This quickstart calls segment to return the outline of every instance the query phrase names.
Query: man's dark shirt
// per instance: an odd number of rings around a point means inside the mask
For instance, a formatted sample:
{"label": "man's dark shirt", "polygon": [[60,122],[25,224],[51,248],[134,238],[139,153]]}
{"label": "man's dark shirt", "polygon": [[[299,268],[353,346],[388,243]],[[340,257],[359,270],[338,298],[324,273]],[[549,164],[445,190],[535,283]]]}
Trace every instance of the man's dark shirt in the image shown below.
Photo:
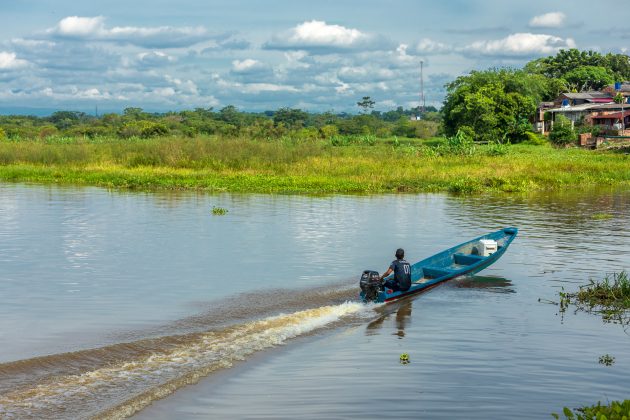
{"label": "man's dark shirt", "polygon": [[390,268],[394,273],[394,279],[399,286],[402,291],[407,291],[411,286],[411,271],[410,264],[406,260],[402,259],[400,260],[395,260],[391,263]]}

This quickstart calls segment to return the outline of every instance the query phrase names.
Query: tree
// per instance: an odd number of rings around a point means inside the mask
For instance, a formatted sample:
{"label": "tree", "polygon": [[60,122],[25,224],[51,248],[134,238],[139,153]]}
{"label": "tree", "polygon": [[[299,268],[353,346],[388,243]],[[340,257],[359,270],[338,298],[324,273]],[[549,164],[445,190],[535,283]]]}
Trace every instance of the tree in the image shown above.
{"label": "tree", "polygon": [[625,81],[630,80],[630,56],[623,54],[615,54],[609,53],[604,56],[602,65],[608,69],[614,74],[616,81]]}
{"label": "tree", "polygon": [[557,115],[555,119],[554,124],[549,136],[550,140],[554,143],[560,145],[566,145],[575,142],[577,139],[577,135],[573,128],[570,120],[562,115]]}
{"label": "tree", "polygon": [[244,118],[242,114],[236,107],[232,105],[228,105],[219,111],[219,118],[220,120],[232,125],[238,127],[242,126],[244,122]]}
{"label": "tree", "polygon": [[372,100],[370,96],[364,96],[361,101],[357,102],[357,105],[361,108],[363,113],[367,113],[368,110],[373,108],[376,102]]}
{"label": "tree", "polygon": [[82,112],[68,111],[56,111],[47,119],[54,124],[57,129],[61,130],[66,129],[78,123],[86,117],[86,114]]}
{"label": "tree", "polygon": [[485,71],[473,71],[469,75],[460,77],[453,82],[447,85],[447,94],[442,111],[445,131],[448,136],[454,136],[459,130],[464,130],[478,141],[497,141],[506,138],[513,142],[517,142],[524,139],[526,131],[530,130],[528,121],[534,114],[537,104],[546,92],[547,84],[545,78],[538,75],[531,75],[519,70],[503,69],[492,69]]}
{"label": "tree", "polygon": [[571,89],[580,92],[585,91],[598,90],[606,86],[614,83],[614,74],[609,70],[604,67],[598,66],[581,66],[566,73],[563,77]]}
{"label": "tree", "polygon": [[285,107],[286,108],[281,108],[276,111],[273,117],[274,124],[278,125],[282,123],[286,128],[297,129],[304,127],[305,123],[308,118],[308,114],[300,109],[292,109]]}
{"label": "tree", "polygon": [[524,70],[529,73],[534,73],[541,74],[547,77],[556,78],[561,78],[567,73],[579,67],[586,66],[598,66],[602,65],[604,58],[601,54],[593,51],[581,51],[577,49],[571,49],[567,50],[560,50],[556,55],[531,61],[525,66]]}
{"label": "tree", "polygon": [[148,114],[144,112],[142,108],[136,107],[128,107],[123,110],[123,114],[126,119],[135,120],[139,120],[146,119],[148,118]]}

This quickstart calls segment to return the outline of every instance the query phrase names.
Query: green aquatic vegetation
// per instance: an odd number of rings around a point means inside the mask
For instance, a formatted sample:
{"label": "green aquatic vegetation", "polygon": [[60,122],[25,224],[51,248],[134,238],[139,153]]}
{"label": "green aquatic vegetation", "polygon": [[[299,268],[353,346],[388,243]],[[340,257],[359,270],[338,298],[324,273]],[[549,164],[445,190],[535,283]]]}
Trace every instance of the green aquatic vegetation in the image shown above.
{"label": "green aquatic vegetation", "polygon": [[409,364],[410,362],[410,361],[408,353],[402,353],[400,356],[400,363],[403,364]]}
{"label": "green aquatic vegetation", "polygon": [[226,215],[229,211],[225,208],[221,207],[213,206],[212,210],[212,214],[215,215]]}
{"label": "green aquatic vegetation", "polygon": [[608,220],[613,218],[614,217],[612,214],[604,213],[596,213],[591,216],[593,220]]}
{"label": "green aquatic vegetation", "polygon": [[622,271],[608,275],[601,281],[594,281],[591,279],[589,284],[580,287],[577,292],[559,292],[560,299],[559,304],[561,313],[563,313],[572,305],[576,306],[576,311],[582,311],[601,314],[604,321],[613,323],[626,324],[630,324],[630,316],[627,315],[630,310],[630,279],[626,271]]}
{"label": "green aquatic vegetation", "polygon": [[607,354],[600,356],[598,362],[606,366],[610,366],[614,364],[615,362],[615,357],[612,356],[608,354]]}
{"label": "green aquatic vegetation", "polygon": [[[630,400],[625,400],[621,402],[614,401],[603,406],[600,401],[596,405],[577,408],[572,410],[564,406],[563,413],[565,419],[574,420],[626,420],[630,419]],[[556,413],[552,413],[552,417],[556,419],[560,419],[560,415]]]}
{"label": "green aquatic vegetation", "polygon": [[572,188],[585,188],[597,185],[630,185],[630,161],[627,156],[618,154],[515,144],[510,146],[508,155],[492,155],[482,152],[486,146],[476,146],[481,153],[450,153],[469,144],[468,139],[453,140],[447,147],[445,138],[427,141],[399,139],[398,147],[392,146],[391,139],[380,139],[371,146],[360,141],[338,148],[326,140],[296,141],[290,139],[256,140],[249,138],[229,138],[201,135],[196,137],[117,138],[111,137],[77,138],[55,138],[0,142],[0,181],[88,185],[148,190],[167,189],[181,189],[223,192],[321,194],[347,193],[428,192],[449,192],[457,194],[474,194],[482,192],[524,192]]}

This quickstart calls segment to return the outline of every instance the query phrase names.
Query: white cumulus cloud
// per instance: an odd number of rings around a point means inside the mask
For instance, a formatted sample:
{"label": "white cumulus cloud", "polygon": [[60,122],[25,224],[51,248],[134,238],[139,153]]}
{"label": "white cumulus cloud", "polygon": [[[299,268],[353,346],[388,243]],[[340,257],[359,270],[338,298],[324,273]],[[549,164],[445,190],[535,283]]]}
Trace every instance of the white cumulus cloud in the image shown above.
{"label": "white cumulus cloud", "polygon": [[253,59],[248,58],[243,60],[233,60],[232,65],[233,71],[238,72],[246,72],[256,68],[259,68],[263,65],[260,61]]}
{"label": "white cumulus cloud", "polygon": [[16,54],[12,52],[4,52],[0,51],[0,70],[12,70],[22,68],[28,66],[28,61],[17,58]]}
{"label": "white cumulus cloud", "polygon": [[337,25],[330,25],[323,21],[318,21],[314,20],[309,22],[305,22],[296,26],[293,30],[291,35],[288,40],[289,43],[319,45],[328,46],[326,45],[345,47],[349,46],[366,38],[368,36],[356,29],[352,29]]}
{"label": "white cumulus cloud", "polygon": [[452,51],[452,47],[444,43],[432,40],[428,38],[423,38],[416,46],[416,51],[420,53],[429,54],[433,54],[444,53]]}
{"label": "white cumulus cloud", "polygon": [[526,33],[516,33],[499,40],[479,41],[473,43],[467,46],[463,51],[465,53],[479,53],[484,55],[505,56],[529,56],[545,54],[554,54],[560,49],[575,48],[576,45],[574,40],[570,38],[565,39],[551,35]]}
{"label": "white cumulus cloud", "polygon": [[332,51],[345,50],[350,50],[364,48],[368,46],[373,49],[379,49],[390,45],[387,41],[383,39],[363,32],[357,29],[349,28],[335,24],[329,24],[324,21],[312,20],[299,24],[285,33],[279,34],[273,37],[271,41],[263,46],[268,49],[284,49],[321,51],[334,50]]}
{"label": "white cumulus cloud", "polygon": [[105,33],[104,23],[104,19],[102,16],[92,17],[69,16],[61,20],[55,28],[58,34],[62,35],[83,37],[85,36]]}
{"label": "white cumulus cloud", "polygon": [[142,66],[149,67],[156,67],[168,64],[176,61],[175,57],[173,57],[161,51],[150,51],[148,52],[144,52],[137,54],[138,61],[140,62]]}
{"label": "white cumulus cloud", "polygon": [[198,43],[216,38],[224,38],[225,34],[217,35],[212,35],[203,27],[174,27],[170,26],[150,27],[138,27],[132,26],[108,28],[105,24],[105,18],[101,16],[89,17],[70,16],[63,19],[54,27],[46,31],[46,35],[58,38],[64,38],[97,41],[103,41],[134,45],[149,48],[173,48],[190,46]]}
{"label": "white cumulus cloud", "polygon": [[533,17],[528,24],[532,27],[543,28],[557,28],[562,27],[566,18],[565,14],[561,12],[551,12],[545,14]]}

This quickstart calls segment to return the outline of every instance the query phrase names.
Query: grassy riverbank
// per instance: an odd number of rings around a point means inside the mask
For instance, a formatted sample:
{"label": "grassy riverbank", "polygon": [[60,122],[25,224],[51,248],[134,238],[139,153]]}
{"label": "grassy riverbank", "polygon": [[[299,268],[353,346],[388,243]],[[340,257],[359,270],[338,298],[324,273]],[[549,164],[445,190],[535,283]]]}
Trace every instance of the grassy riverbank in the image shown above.
{"label": "grassy riverbank", "polygon": [[34,141],[0,142],[0,180],[5,181],[87,185],[148,190],[157,189],[189,189],[213,191],[280,193],[360,193],[449,191],[455,193],[471,193],[489,191],[504,191],[508,192],[590,187],[597,185],[630,185],[630,158],[627,154],[570,149],[557,149],[547,146],[512,145],[499,150],[494,146],[477,146],[473,149],[456,150],[440,139],[407,141],[393,139],[339,146],[323,141],[294,142],[289,139],[271,141],[200,137],[196,138],[127,139],[98,139],[94,140],[54,139]]}

